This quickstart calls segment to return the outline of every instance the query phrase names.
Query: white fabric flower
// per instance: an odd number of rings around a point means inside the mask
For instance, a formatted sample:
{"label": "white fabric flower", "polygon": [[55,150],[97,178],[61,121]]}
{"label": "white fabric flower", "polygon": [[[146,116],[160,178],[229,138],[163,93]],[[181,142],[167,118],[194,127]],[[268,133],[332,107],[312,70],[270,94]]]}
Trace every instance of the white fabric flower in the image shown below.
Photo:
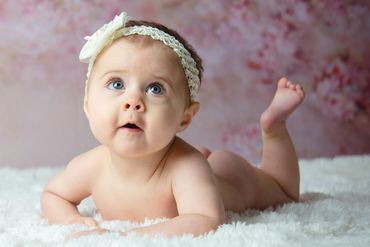
{"label": "white fabric flower", "polygon": [[84,63],[93,63],[96,57],[112,38],[114,32],[123,27],[129,18],[125,12],[122,12],[119,16],[115,16],[115,17],[112,21],[108,23],[103,26],[90,36],[86,36],[85,39],[88,41],[84,45],[80,52],[79,57],[80,61]]}

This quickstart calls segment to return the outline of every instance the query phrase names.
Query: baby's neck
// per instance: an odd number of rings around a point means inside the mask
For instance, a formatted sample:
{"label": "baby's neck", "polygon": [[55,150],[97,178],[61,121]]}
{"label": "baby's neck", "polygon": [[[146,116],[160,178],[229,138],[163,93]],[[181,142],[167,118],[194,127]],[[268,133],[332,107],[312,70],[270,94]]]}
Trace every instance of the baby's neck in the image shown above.
{"label": "baby's neck", "polygon": [[175,140],[172,140],[167,146],[160,150],[154,153],[148,154],[143,156],[133,157],[123,157],[115,153],[108,149],[108,156],[106,160],[107,165],[114,175],[127,182],[129,181],[136,182],[147,182],[149,181],[161,172],[162,168],[165,164],[172,147]]}

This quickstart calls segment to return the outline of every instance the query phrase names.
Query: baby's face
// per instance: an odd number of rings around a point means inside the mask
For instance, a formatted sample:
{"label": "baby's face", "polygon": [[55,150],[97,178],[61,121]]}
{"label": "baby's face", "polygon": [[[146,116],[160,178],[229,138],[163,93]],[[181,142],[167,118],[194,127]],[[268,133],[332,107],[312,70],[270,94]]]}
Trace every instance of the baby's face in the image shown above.
{"label": "baby's face", "polygon": [[[189,114],[192,106],[188,106],[188,93],[185,75],[177,55],[168,47],[159,41],[147,40],[152,38],[146,37],[142,39],[130,39],[126,37],[116,41],[108,48],[101,53],[96,62],[89,80],[88,90],[85,96],[85,110],[92,131],[97,140],[122,155],[129,156],[138,156],[161,150],[168,144],[177,133],[187,127]],[[146,41],[143,46],[140,41]],[[193,114],[190,112],[190,121]]]}

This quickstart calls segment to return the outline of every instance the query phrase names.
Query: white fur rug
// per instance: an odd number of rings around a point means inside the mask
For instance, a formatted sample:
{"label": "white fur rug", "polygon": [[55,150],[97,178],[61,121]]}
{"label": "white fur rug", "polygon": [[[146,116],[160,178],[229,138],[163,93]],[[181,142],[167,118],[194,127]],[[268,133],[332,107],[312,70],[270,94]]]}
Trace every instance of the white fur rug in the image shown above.
{"label": "white fur rug", "polygon": [[[162,246],[286,246],[370,246],[370,155],[360,156],[339,157],[331,159],[301,160],[301,202],[285,205],[275,210],[269,210],[261,211],[249,210],[242,214],[228,213],[228,221],[216,231],[200,237],[184,236],[167,239],[160,237],[141,237],[133,234],[123,237],[115,233],[109,233],[102,235],[87,236],[73,240],[66,238],[72,232],[85,229],[81,226],[49,226],[40,217],[39,197],[43,187],[49,178],[56,173],[59,169],[41,168],[22,170],[7,168],[0,168],[0,246]],[[103,223],[104,227],[112,229],[128,229],[136,224],[132,222],[112,221]],[[99,215],[95,211],[91,200],[85,200],[80,209],[86,214],[93,215],[99,219]],[[148,220],[143,224],[150,224],[161,220]]]}

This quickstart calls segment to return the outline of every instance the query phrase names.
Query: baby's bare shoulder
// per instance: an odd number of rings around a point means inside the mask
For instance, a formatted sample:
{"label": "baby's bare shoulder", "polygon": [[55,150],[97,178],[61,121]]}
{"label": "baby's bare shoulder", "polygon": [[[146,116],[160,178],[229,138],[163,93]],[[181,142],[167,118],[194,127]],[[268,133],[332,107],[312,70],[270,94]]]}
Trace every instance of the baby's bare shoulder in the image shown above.
{"label": "baby's bare shoulder", "polygon": [[88,151],[78,155],[71,160],[67,166],[66,169],[92,169],[94,170],[99,168],[99,164],[103,164],[102,163],[106,154],[106,150],[104,146],[99,146],[97,147],[92,149]]}
{"label": "baby's bare shoulder", "polygon": [[213,173],[205,157],[195,148],[181,139],[179,137],[175,144],[174,149],[172,153],[169,166],[170,174],[174,176],[179,173],[183,174],[188,172],[192,173],[196,172],[197,173]]}
{"label": "baby's bare shoulder", "polygon": [[91,189],[96,178],[99,175],[101,167],[104,148],[102,147],[98,147],[91,150],[81,154],[72,159],[64,170],[58,174],[53,178],[49,181],[44,190],[56,194],[69,201],[78,204],[80,200],[86,197],[91,193]]}

